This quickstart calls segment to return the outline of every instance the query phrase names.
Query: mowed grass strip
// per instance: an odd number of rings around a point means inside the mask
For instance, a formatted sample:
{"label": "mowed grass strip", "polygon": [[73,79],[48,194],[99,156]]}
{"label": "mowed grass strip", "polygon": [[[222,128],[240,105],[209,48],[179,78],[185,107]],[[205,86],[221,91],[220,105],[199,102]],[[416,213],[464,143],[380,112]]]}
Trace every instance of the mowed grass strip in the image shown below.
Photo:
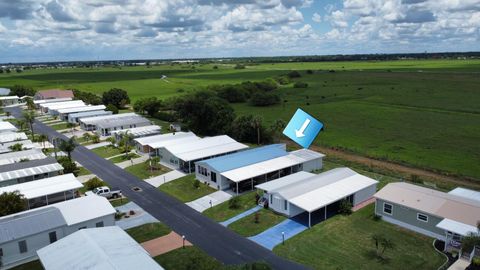
{"label": "mowed grass strip", "polygon": [[164,174],[170,171],[172,170],[160,164],[154,164],[151,169],[150,165],[150,161],[148,159],[147,161],[127,167],[124,170],[132,174],[141,179],[146,179]]}
{"label": "mowed grass strip", "polygon": [[[363,269],[367,270],[400,269],[436,269],[445,262],[445,258],[434,250],[432,245],[433,239],[424,236],[401,228],[392,224],[379,220],[375,221],[373,217],[374,205],[372,204],[348,216],[337,215],[317,225],[286,241],[284,245],[279,245],[274,248],[274,253],[281,256],[316,269]],[[380,261],[374,257],[375,251],[375,245],[371,238],[372,234],[382,234],[393,242],[395,249],[387,249],[384,255],[388,260]]]}
{"label": "mowed grass strip", "polygon": [[164,184],[159,187],[158,189],[163,192],[167,193],[183,202],[189,202],[195,200],[199,198],[207,195],[216,191],[216,190],[202,183],[201,182],[198,188],[194,186],[194,182],[198,180],[195,179],[195,175],[191,174]]}
{"label": "mowed grass strip", "polygon": [[111,145],[106,145],[108,146],[104,146],[92,149],[91,151],[100,156],[101,157],[106,158],[122,154],[121,149],[115,147]]}
{"label": "mowed grass strip", "polygon": [[[123,162],[129,160],[125,155],[120,155],[122,156],[118,156],[110,159],[108,160],[112,162],[113,163],[118,163]],[[141,157],[137,154],[131,154],[129,155],[130,159],[135,159]]]}
{"label": "mowed grass strip", "polygon": [[229,208],[229,201],[224,202],[218,205],[208,209],[202,213],[217,222],[221,222],[231,218],[239,214],[256,206],[257,205],[256,200],[256,195],[255,197],[256,192],[250,192],[237,196],[239,203],[238,201],[239,208]]}
{"label": "mowed grass strip", "polygon": [[51,125],[50,127],[54,129],[55,130],[62,130],[69,129],[69,126],[68,128],[67,123],[63,123],[59,124]]}
{"label": "mowed grass strip", "polygon": [[132,228],[126,230],[127,233],[134,239],[139,243],[142,243],[168,234],[172,231],[171,230],[168,226],[162,223],[158,222],[154,223],[149,223]]}
{"label": "mowed grass strip", "polygon": [[[261,209],[261,210],[257,212],[247,216],[229,225],[228,228],[234,231],[243,236],[247,237],[256,235],[278,224],[286,219],[286,217],[275,213],[273,211],[265,209]],[[255,222],[255,216],[258,215],[258,223]]]}

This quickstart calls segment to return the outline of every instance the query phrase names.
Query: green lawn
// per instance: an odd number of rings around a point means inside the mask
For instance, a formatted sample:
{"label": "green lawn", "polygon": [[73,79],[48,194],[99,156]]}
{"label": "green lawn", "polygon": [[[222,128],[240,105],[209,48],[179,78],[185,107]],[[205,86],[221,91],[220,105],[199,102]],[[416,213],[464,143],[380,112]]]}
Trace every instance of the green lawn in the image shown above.
{"label": "green lawn", "polygon": [[42,270],[44,269],[39,260],[34,260],[36,261],[29,262],[18,266],[13,268],[10,269],[12,270]]}
{"label": "green lawn", "polygon": [[122,198],[111,200],[110,199],[110,203],[113,207],[117,207],[128,203],[131,201],[127,198],[123,197]]}
{"label": "green lawn", "polygon": [[[369,270],[382,269],[436,269],[445,262],[444,257],[436,252],[432,246],[432,239],[401,228],[383,221],[375,221],[373,217],[374,205],[370,205],[349,216],[337,215],[317,225],[286,241],[285,245],[280,245],[274,248],[274,253],[300,263],[316,269],[364,269]],[[394,250],[388,250],[384,253],[388,260],[380,261],[372,256],[375,252],[375,247],[371,237],[375,233],[382,234],[389,238],[394,244]]]}
{"label": "green lawn", "polygon": [[222,222],[239,214],[256,206],[256,195],[255,197],[256,192],[249,192],[238,196],[239,202],[239,208],[235,209],[229,208],[229,202],[227,201],[220,204],[211,208],[210,208],[203,212],[203,214],[212,219],[218,222]]}
{"label": "green lawn", "polygon": [[[113,163],[119,163],[127,160],[129,159],[126,159],[125,155],[121,155],[123,156],[118,156],[108,160],[112,162]],[[132,159],[138,158],[141,157],[137,154],[131,154],[130,157]]]}
{"label": "green lawn", "polygon": [[183,202],[188,202],[192,201],[209,194],[215,192],[216,190],[202,183],[201,182],[198,188],[194,188],[195,175],[191,174],[161,185],[158,189],[164,192],[169,194]]}
{"label": "green lawn", "polygon": [[[480,68],[480,60],[401,60],[393,61],[321,62],[295,63],[273,63],[252,65],[240,70],[228,64],[217,64],[220,69],[214,70],[211,65],[197,65],[195,69],[188,65],[163,65],[150,67],[94,68],[85,68],[58,70],[39,69],[26,71],[19,74],[0,74],[0,85],[9,86],[21,84],[39,89],[56,88],[74,88],[99,94],[113,87],[125,89],[129,93],[132,103],[140,98],[154,96],[164,100],[213,84],[237,83],[249,80],[254,81],[281,75],[293,70],[299,70],[302,77],[295,80],[307,82],[310,87],[303,89],[295,89],[290,85],[279,88],[278,92],[286,102],[285,106],[253,107],[246,103],[234,104],[237,115],[253,114],[262,116],[268,125],[278,118],[288,121],[299,106],[323,122],[327,126],[313,144],[340,148],[360,154],[428,169],[480,179],[480,155],[480,134],[480,94],[477,90],[480,80],[477,73]],[[161,79],[162,75],[168,76],[168,82]],[[307,74],[305,70],[312,70],[314,74]]]}
{"label": "green lawn", "polygon": [[150,223],[146,224],[126,230],[127,233],[134,239],[139,243],[141,243],[163,236],[168,234],[172,231],[171,230],[168,226],[162,223],[156,222],[158,223]]}
{"label": "green lawn", "polygon": [[78,176],[80,176],[92,174],[90,171],[83,167],[79,167],[79,171]]}
{"label": "green lawn", "polygon": [[168,172],[172,170],[166,167],[159,164],[157,164],[153,170],[150,167],[148,159],[147,161],[125,168],[126,171],[136,176],[141,179],[148,179],[148,178],[157,176]]}
{"label": "green lawn", "polygon": [[229,225],[228,228],[234,231],[243,236],[247,237],[256,235],[278,224],[286,219],[284,216],[277,214],[270,210],[265,209],[261,209],[261,210],[257,212],[259,216],[258,223],[255,223],[255,217],[256,213],[247,216]]}
{"label": "green lawn", "polygon": [[54,129],[55,130],[62,130],[69,129],[69,126],[68,128],[67,123],[63,123],[59,124],[51,125],[50,127]]}
{"label": "green lawn", "polygon": [[92,149],[93,152],[101,157],[106,158],[122,154],[121,150],[118,148],[109,145],[101,147]]}

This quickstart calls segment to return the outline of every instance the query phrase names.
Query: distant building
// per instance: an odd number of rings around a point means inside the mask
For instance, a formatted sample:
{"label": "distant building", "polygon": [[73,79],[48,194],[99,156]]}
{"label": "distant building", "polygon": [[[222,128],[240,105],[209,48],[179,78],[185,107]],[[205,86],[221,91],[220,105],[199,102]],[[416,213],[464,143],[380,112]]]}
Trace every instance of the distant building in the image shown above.
{"label": "distant building", "polygon": [[116,226],[109,226],[111,227],[84,229],[76,232],[60,240],[37,251],[38,256],[45,270],[63,270],[67,269],[74,270],[96,269],[107,270],[129,270],[133,269],[146,270],[162,270],[163,268],[154,260],[150,256],[146,250],[122,229]]}
{"label": "distant building", "polygon": [[58,163],[54,157],[48,157],[48,158],[23,162],[8,164],[0,166],[0,187],[3,187],[41,179],[55,176],[61,174],[63,171],[63,167]]}
{"label": "distant building", "polygon": [[[81,229],[109,226],[113,226],[115,221],[114,219],[115,211],[107,199],[99,196],[86,196],[83,197],[14,214],[8,216],[0,217],[0,226],[1,230],[0,237],[0,255],[1,264],[7,268],[22,264],[35,259],[37,255],[36,251],[53,243]],[[91,258],[86,258],[87,261]]]}
{"label": "distant building", "polygon": [[0,88],[0,96],[5,96],[10,94],[10,89],[8,88]]}
{"label": "distant building", "polygon": [[82,118],[79,121],[82,129],[88,131],[96,131],[99,135],[104,136],[110,136],[112,131],[120,130],[139,127],[152,125],[149,120],[134,113],[126,113],[124,114],[118,114],[103,116],[92,117]]}
{"label": "distant building", "polygon": [[83,106],[86,104],[83,101],[79,100],[69,100],[71,101],[66,101],[50,103],[43,103],[39,104],[40,110],[44,113],[49,113],[51,109],[52,110],[56,110],[64,108],[69,108]]}
{"label": "distant building", "polygon": [[39,146],[38,144],[34,143],[30,140],[20,140],[18,141],[14,141],[0,144],[0,154],[13,152],[13,150],[9,148],[14,145],[18,144],[22,145],[22,150],[26,150],[36,148]]}
{"label": "distant building", "polygon": [[157,125],[147,125],[149,126],[145,126],[133,128],[124,129],[110,132],[118,142],[124,134],[128,134],[132,136],[135,140],[135,138],[140,138],[150,136],[157,135],[161,133],[161,127]]}
{"label": "distant building", "polygon": [[21,132],[4,132],[0,133],[0,145],[4,143],[12,142],[14,141],[27,140],[28,138],[25,133]]}
{"label": "distant building", "polygon": [[445,249],[457,249],[461,247],[462,238],[470,233],[478,233],[477,225],[480,220],[480,192],[466,189],[457,189],[447,193],[403,182],[397,183],[389,183],[385,187],[375,194],[376,201],[375,214],[382,217],[383,220],[405,228],[446,242]]}
{"label": "distant building", "polygon": [[74,96],[73,91],[71,90],[49,89],[51,90],[43,90],[39,91],[34,95],[34,99],[37,100],[53,99],[68,98],[73,98]]}
{"label": "distant building", "polygon": [[18,96],[0,96],[0,107],[3,107],[15,105],[19,103],[20,99]]}
{"label": "distant building", "polygon": [[100,110],[95,110],[97,111],[80,112],[76,113],[72,113],[68,115],[68,122],[73,123],[79,123],[81,118],[86,118],[91,117],[102,116],[111,115],[114,113],[110,111]]}
{"label": "distant building", "polygon": [[69,108],[66,108],[60,109],[57,111],[59,115],[59,119],[63,121],[67,121],[70,114],[80,113],[81,112],[100,111],[106,109],[106,105],[86,105],[82,106]]}
{"label": "distant building", "polygon": [[190,132],[177,132],[175,133],[170,133],[164,134],[145,137],[135,139],[135,145],[138,151],[145,153],[149,153],[154,155],[156,151],[154,147],[160,148],[170,144],[181,143],[194,139],[200,139],[194,133]]}
{"label": "distant building", "polygon": [[0,121],[0,134],[6,132],[16,132],[18,129],[11,123],[7,121]]}
{"label": "distant building", "polygon": [[53,99],[39,100],[35,100],[33,101],[37,109],[40,108],[40,104],[52,103],[61,102],[70,101],[73,99],[71,98],[59,98],[57,99]]}
{"label": "distant building", "polygon": [[349,168],[337,168],[318,174],[319,175],[306,172],[299,172],[271,181],[256,186],[256,188],[264,191],[263,198],[264,202],[268,204],[269,208],[284,215],[298,219],[305,218],[310,226],[314,223],[325,220],[338,212],[341,200],[348,200],[354,207],[372,198],[376,191],[377,181],[357,173]]}
{"label": "distant building", "polygon": [[32,160],[43,159],[47,157],[40,149],[31,149],[27,150],[19,151],[5,153],[1,153],[0,156],[0,166],[3,165],[15,163],[22,161],[28,160]]}

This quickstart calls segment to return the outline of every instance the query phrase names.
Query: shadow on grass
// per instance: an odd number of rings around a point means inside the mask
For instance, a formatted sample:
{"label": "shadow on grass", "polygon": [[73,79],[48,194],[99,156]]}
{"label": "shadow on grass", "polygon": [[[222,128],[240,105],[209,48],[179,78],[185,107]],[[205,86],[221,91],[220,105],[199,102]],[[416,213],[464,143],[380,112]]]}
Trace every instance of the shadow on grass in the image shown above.
{"label": "shadow on grass", "polygon": [[390,263],[391,259],[383,255],[379,255],[376,250],[370,249],[372,250],[369,250],[365,251],[363,255],[368,259],[373,260],[377,260],[377,262],[383,265],[386,265]]}

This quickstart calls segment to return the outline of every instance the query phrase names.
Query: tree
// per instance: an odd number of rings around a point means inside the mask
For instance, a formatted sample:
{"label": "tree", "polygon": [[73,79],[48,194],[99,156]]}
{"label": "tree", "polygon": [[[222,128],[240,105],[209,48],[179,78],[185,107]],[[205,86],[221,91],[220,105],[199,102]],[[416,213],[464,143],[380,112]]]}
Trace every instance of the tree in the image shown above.
{"label": "tree", "polygon": [[306,88],[308,87],[308,83],[299,81],[297,82],[295,82],[293,87],[296,88]]}
{"label": "tree", "polygon": [[395,247],[395,246],[391,239],[385,238],[385,237],[381,240],[380,245],[382,246],[382,250],[381,251],[380,256],[383,257],[384,253],[387,249],[394,249]]}
{"label": "tree", "polygon": [[142,113],[146,113],[150,116],[153,117],[160,109],[162,105],[162,104],[161,100],[160,100],[155,97],[152,97],[148,98],[144,98],[139,100],[135,102],[133,107],[136,112]]}
{"label": "tree", "polygon": [[232,123],[235,118],[235,113],[232,107],[224,100],[216,96],[214,92],[208,91],[198,91],[178,98],[174,101],[173,108],[176,112],[178,116],[191,130],[200,135],[215,135],[225,133],[230,129]]}
{"label": "tree", "polygon": [[27,121],[26,123],[25,119],[18,119],[17,118],[16,123],[20,130],[24,130],[26,125],[27,125]]}
{"label": "tree", "polygon": [[251,123],[254,128],[255,128],[257,135],[257,144],[260,145],[260,129],[262,126],[262,122],[263,120],[261,116],[255,115],[253,118]]}
{"label": "tree", "polygon": [[10,95],[15,95],[19,97],[26,96],[34,96],[36,92],[33,88],[21,85],[15,85],[10,88]]}
{"label": "tree", "polygon": [[298,71],[294,70],[295,71],[292,71],[287,74],[289,78],[300,78],[301,76],[301,75]]}
{"label": "tree", "polygon": [[25,100],[28,110],[33,110],[31,111],[35,110],[35,105],[32,98],[30,97],[26,97]]}
{"label": "tree", "polygon": [[38,140],[42,143],[43,147],[44,150],[45,148],[45,143],[48,139],[47,135],[43,134],[41,134],[38,136]]}
{"label": "tree", "polygon": [[102,97],[93,93],[82,91],[74,89],[73,91],[75,99],[81,100],[88,104],[94,105],[98,105],[102,104]]}
{"label": "tree", "polygon": [[96,133],[94,133],[91,137],[92,142],[97,143],[101,142],[100,141],[100,136]]}
{"label": "tree", "polygon": [[16,213],[21,212],[27,209],[27,202],[24,196],[17,191],[12,191],[14,192],[5,192],[1,194],[0,195],[0,216],[4,216]]}
{"label": "tree", "polygon": [[32,139],[34,142],[35,138],[35,134],[33,128],[33,124],[35,120],[35,113],[32,111],[27,111],[23,112],[23,118],[28,125],[30,126],[30,130],[32,135]]}
{"label": "tree", "polygon": [[284,120],[280,119],[278,119],[274,121],[270,127],[270,129],[274,138],[278,138],[278,135],[281,134],[282,134],[282,132],[285,128],[287,124]]}
{"label": "tree", "polygon": [[237,117],[233,122],[229,134],[234,138],[239,141],[251,143],[258,143],[260,140],[260,143],[270,143],[272,140],[272,134],[266,129],[262,123],[262,119],[253,115],[246,115]]}
{"label": "tree", "polygon": [[252,95],[250,99],[250,104],[254,106],[268,106],[272,105],[279,104],[281,100],[279,96],[278,95],[274,93],[262,92],[257,92],[253,94]]}
{"label": "tree", "polygon": [[108,142],[109,142],[111,147],[114,147],[116,142],[115,138],[113,137],[109,137],[105,140]]}
{"label": "tree", "polygon": [[9,149],[13,151],[13,152],[22,151],[23,149],[23,145],[20,143],[16,143],[16,144],[9,146]]}
{"label": "tree", "polygon": [[69,158],[65,157],[60,157],[59,156],[58,161],[62,166],[64,169],[63,171],[65,174],[72,173],[76,176],[78,176],[79,172],[79,169],[76,163]]}
{"label": "tree", "polygon": [[130,99],[127,92],[125,90],[117,88],[113,88],[103,93],[102,98],[103,104],[112,104],[116,106],[118,108],[124,108],[125,106],[126,105],[130,103]]}
{"label": "tree", "polygon": [[77,124],[75,123],[67,122],[67,128],[70,128],[71,130],[71,134],[73,135],[74,130]]}
{"label": "tree", "polygon": [[70,161],[71,159],[71,152],[73,152],[76,147],[76,143],[74,138],[71,138],[67,140],[61,140],[60,144],[59,145],[59,149],[64,152],[66,152],[69,159]]}
{"label": "tree", "polygon": [[82,137],[84,140],[86,142],[90,141],[92,139],[92,135],[88,132],[87,132],[83,134]]}
{"label": "tree", "polygon": [[112,104],[108,104],[106,107],[107,112],[108,111],[111,111],[113,115],[114,114],[118,114],[119,110],[116,106]]}
{"label": "tree", "polygon": [[379,254],[379,249],[380,243],[383,238],[383,235],[377,234],[373,234],[371,237],[371,238],[375,245],[377,257]]}
{"label": "tree", "polygon": [[84,185],[87,190],[92,190],[98,187],[106,186],[106,183],[101,180],[97,177],[95,177],[85,182],[85,184]]}
{"label": "tree", "polygon": [[129,159],[128,158],[128,155],[131,151],[133,147],[132,144],[134,137],[131,133],[127,131],[121,135],[121,141],[122,149],[125,154],[125,158]]}

